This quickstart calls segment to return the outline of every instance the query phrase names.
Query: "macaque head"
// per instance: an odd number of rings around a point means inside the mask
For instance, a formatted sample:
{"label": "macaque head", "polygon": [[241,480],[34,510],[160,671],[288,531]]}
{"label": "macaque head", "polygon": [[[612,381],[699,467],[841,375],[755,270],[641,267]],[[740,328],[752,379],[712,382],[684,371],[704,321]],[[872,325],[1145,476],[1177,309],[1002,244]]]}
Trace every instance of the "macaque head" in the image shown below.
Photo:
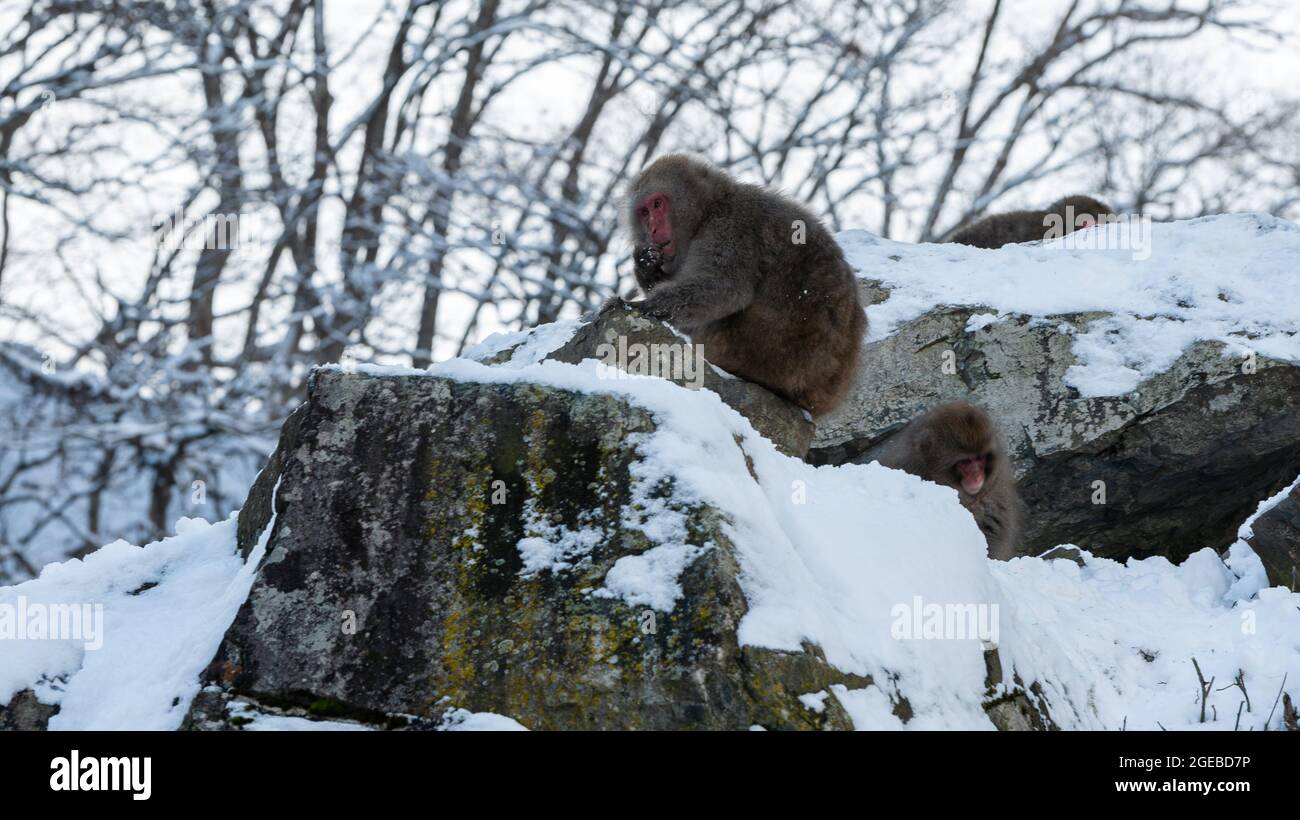
{"label": "macaque head", "polygon": [[732,183],[727,177],[707,163],[685,155],[669,155],[660,158],[645,169],[631,186],[628,198],[628,225],[634,249],[652,245],[659,249],[663,257],[663,268],[670,272],[685,255],[691,241],[711,206]]}
{"label": "macaque head", "polygon": [[955,402],[936,409],[926,419],[926,429],[922,430],[920,443],[926,465],[925,478],[958,489],[963,496],[970,497],[978,496],[998,472],[1007,468],[997,433],[991,420],[983,410],[964,402]]}

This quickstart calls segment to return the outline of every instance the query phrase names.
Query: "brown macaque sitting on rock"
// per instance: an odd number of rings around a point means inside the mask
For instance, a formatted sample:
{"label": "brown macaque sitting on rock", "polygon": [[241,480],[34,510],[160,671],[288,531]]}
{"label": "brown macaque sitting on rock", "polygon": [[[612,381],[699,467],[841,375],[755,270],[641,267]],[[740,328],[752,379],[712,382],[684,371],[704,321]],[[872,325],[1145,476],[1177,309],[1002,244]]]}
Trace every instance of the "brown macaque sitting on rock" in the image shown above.
{"label": "brown macaque sitting on rock", "polygon": [[1019,211],[987,216],[955,232],[948,242],[995,250],[1007,244],[1055,239],[1072,232],[1097,225],[1114,217],[1116,213],[1107,205],[1088,196],[1070,196],[1057,201],[1044,211]]}
{"label": "brown macaque sitting on rock", "polygon": [[1013,557],[1017,544],[1022,506],[1016,488],[1013,467],[990,417],[980,408],[964,402],[954,402],[935,407],[908,423],[888,444],[878,460],[884,466],[900,469],[924,479],[957,489],[961,503],[971,512],[986,539],[991,557],[1003,560]]}
{"label": "brown macaque sitting on rock", "polygon": [[[656,159],[632,184],[627,202],[629,230],[633,244],[634,273],[646,298],[630,305],[687,333],[707,360],[736,376],[761,385],[800,405],[814,416],[825,415],[841,403],[851,387],[866,322],[853,273],[833,237],[807,209],[771,191],[737,181],[710,164],[681,154]],[[615,297],[604,308],[625,303]]]}

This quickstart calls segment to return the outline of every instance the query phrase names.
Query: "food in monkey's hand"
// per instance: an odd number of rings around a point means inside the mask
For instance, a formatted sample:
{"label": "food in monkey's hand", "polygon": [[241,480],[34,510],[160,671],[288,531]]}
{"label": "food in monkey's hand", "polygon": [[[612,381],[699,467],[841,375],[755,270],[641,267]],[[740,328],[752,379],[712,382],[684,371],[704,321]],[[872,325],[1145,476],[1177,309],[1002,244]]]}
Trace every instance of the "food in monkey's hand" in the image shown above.
{"label": "food in monkey's hand", "polygon": [[669,277],[662,269],[663,253],[659,246],[651,244],[637,248],[634,255],[634,275],[643,292],[648,295],[654,287]]}

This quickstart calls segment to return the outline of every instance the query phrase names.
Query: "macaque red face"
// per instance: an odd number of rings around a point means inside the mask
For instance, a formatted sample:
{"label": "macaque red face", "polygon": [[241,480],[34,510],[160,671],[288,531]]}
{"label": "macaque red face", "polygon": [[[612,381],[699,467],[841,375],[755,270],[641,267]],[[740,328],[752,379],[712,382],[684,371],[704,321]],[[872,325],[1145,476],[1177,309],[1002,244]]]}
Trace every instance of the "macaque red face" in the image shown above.
{"label": "macaque red face", "polygon": [[986,488],[994,472],[1001,469],[1001,447],[991,421],[985,412],[964,402],[954,402],[937,408],[920,419],[917,434],[924,443],[925,468],[915,472],[923,477],[958,489],[966,496],[977,496]]}
{"label": "macaque red face", "polygon": [[677,250],[673,235],[671,211],[672,205],[669,196],[662,192],[652,192],[641,199],[636,208],[636,216],[648,240],[659,247],[665,256],[674,256]]}
{"label": "macaque red face", "polygon": [[988,453],[976,456],[963,458],[957,461],[954,466],[962,490],[968,494],[973,495],[978,494],[984,483],[986,475],[986,471],[989,458]]}

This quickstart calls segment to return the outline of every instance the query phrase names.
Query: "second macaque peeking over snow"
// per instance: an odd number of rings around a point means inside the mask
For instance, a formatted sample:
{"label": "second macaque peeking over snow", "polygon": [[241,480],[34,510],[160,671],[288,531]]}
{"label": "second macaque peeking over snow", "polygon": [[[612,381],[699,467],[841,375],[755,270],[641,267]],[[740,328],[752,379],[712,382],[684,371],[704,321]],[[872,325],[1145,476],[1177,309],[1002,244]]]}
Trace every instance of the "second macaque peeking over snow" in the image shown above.
{"label": "second macaque peeking over snow", "polygon": [[[767,387],[820,417],[840,404],[851,387],[866,322],[853,273],[833,237],[807,209],[767,189],[738,182],[708,163],[683,155],[669,155],[654,161],[632,184],[627,202],[628,226],[632,241],[635,277],[646,297],[632,306],[687,333],[709,361],[737,376]],[[624,304],[615,297],[604,309]]]}
{"label": "second macaque peeking over snow", "polygon": [[1022,505],[1016,489],[1013,467],[990,417],[981,409],[965,402],[953,402],[935,407],[909,422],[888,444],[878,460],[884,466],[900,469],[924,479],[956,489],[961,503],[971,512],[985,537],[991,558],[1005,560],[1014,556],[1019,535]]}

